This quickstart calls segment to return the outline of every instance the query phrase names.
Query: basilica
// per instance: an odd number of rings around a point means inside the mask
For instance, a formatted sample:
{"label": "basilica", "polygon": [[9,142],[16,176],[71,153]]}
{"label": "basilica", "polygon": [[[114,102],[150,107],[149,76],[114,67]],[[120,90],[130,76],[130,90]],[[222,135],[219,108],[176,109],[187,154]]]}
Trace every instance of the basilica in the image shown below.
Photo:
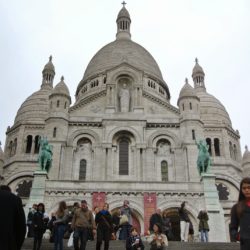
{"label": "basilica", "polygon": [[185,81],[184,85],[180,91],[177,106],[170,103],[170,88],[162,76],[161,70],[152,55],[142,46],[131,40],[131,16],[124,5],[116,18],[117,28],[116,39],[100,49],[90,61],[75,91],[75,102],[73,102],[63,76],[58,84],[54,84],[55,67],[51,56],[42,71],[42,84],[37,83],[38,90],[27,98],[18,110],[13,124],[7,128],[4,150],[0,149],[0,169],[1,183],[8,185],[22,198],[24,204],[28,204],[35,177],[34,172],[38,171],[39,137],[46,137],[53,148],[53,161],[40,195],[48,213],[54,211],[60,201],[65,200],[68,206],[83,199],[87,200],[89,208],[102,205],[105,201],[109,203],[111,212],[122,206],[124,200],[128,200],[133,212],[133,224],[137,226],[142,234],[147,231],[149,217],[158,207],[171,217],[176,238],[179,232],[177,210],[181,203],[186,200],[186,208],[196,233],[198,233],[198,221],[197,216],[200,210],[207,208],[206,199],[206,187],[197,169],[197,158],[198,154],[197,141],[204,139],[208,143],[211,160],[210,176],[214,176],[214,187],[217,193],[213,197],[219,209],[208,211],[211,220],[210,229],[213,225],[213,218],[219,218],[221,231],[210,234],[213,240],[220,241],[216,237],[229,241],[228,228],[231,208],[238,198],[239,184],[243,176],[250,174],[250,153],[247,148],[242,157],[239,131],[234,129],[229,115],[222,103],[206,90],[210,83],[205,83],[205,73],[197,58],[191,71],[192,82]]}

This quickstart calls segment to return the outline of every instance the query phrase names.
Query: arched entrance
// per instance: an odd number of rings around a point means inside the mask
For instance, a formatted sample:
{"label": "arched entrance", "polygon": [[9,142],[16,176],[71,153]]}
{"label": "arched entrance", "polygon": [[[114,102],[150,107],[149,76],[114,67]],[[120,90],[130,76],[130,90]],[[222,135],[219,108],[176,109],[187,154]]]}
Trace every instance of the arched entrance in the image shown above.
{"label": "arched entrance", "polygon": [[163,211],[164,214],[165,212],[168,218],[169,216],[171,223],[173,235],[174,237],[173,236],[173,241],[180,241],[180,221],[179,217],[178,210],[177,208],[170,208]]}

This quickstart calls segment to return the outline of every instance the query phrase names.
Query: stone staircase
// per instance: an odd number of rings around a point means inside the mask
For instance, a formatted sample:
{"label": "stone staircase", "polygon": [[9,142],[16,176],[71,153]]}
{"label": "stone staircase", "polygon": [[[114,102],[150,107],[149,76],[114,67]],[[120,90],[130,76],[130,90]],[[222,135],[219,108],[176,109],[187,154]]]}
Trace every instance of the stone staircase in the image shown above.
{"label": "stone staircase", "polygon": [[[240,245],[237,243],[203,243],[199,242],[191,243],[173,242],[169,242],[169,246],[167,250],[240,250]],[[124,241],[120,241],[116,240],[118,241],[110,241],[110,245],[109,250],[125,250],[125,243]],[[26,239],[23,245],[22,250],[32,250],[33,243],[33,239],[28,238],[30,239]],[[53,250],[53,243],[49,243],[49,241],[47,240],[43,240],[41,249],[39,250]],[[95,242],[88,241],[87,245],[86,250],[95,250]],[[67,250],[74,250],[73,246],[72,248],[67,247],[67,240],[65,240],[64,243],[64,249]],[[145,250],[149,250],[150,246],[145,241]],[[103,250],[103,245],[102,248]]]}

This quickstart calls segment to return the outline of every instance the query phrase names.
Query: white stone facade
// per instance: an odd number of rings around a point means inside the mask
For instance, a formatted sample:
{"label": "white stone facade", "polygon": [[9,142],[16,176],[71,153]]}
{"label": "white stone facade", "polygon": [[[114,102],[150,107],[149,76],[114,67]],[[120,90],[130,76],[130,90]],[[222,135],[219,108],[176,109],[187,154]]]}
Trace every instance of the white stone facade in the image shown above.
{"label": "white stone facade", "polygon": [[[170,103],[169,88],[163,79],[159,68],[153,57],[141,46],[130,40],[130,17],[124,6],[117,17],[117,37],[115,41],[100,49],[90,62],[76,91],[76,102],[71,106],[71,98],[63,77],[60,83],[53,87],[55,71],[51,58],[44,68],[41,88],[24,101],[17,114],[14,125],[7,129],[6,146],[0,156],[0,173],[3,178],[2,182],[9,185],[18,193],[24,182],[29,186],[33,178],[34,171],[38,169],[38,153],[37,136],[46,136],[53,147],[53,165],[46,181],[44,199],[48,212],[54,210],[60,200],[65,200],[68,204],[85,199],[92,207],[92,192],[106,192],[106,201],[110,203],[111,210],[121,206],[124,199],[128,198],[143,231],[144,227],[144,205],[143,194],[155,192],[157,196],[157,206],[163,210],[176,209],[182,201],[186,201],[188,210],[196,232],[198,225],[197,217],[199,210],[205,208],[204,188],[201,182],[196,165],[198,151],[195,141],[205,138],[210,145],[212,162],[211,173],[215,175],[216,181],[225,197],[221,197],[220,203],[225,217],[225,224],[227,230],[230,208],[237,199],[239,183],[244,173],[241,164],[242,159],[238,132],[233,129],[229,115],[222,104],[214,97],[206,92],[204,80],[205,73],[196,60],[192,75],[195,87],[190,86],[187,81],[180,93],[177,108]],[[121,91],[124,86],[126,93],[121,96]],[[249,170],[249,163],[244,165]],[[24,196],[24,203],[28,202]]]}

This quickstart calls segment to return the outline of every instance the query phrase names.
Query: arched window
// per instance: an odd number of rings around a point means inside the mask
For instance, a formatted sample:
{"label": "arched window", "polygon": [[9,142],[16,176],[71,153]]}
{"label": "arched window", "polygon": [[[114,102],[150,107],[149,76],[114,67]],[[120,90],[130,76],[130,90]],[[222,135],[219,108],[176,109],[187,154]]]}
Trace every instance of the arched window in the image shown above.
{"label": "arched window", "polygon": [[195,140],[196,138],[195,134],[195,130],[192,130],[192,140]]}
{"label": "arched window", "polygon": [[57,107],[59,107],[60,103],[59,99],[58,101],[57,99]]}
{"label": "arched window", "polygon": [[128,168],[129,150],[129,142],[127,138],[122,138],[119,143],[119,175],[128,175],[129,173]]}
{"label": "arched window", "polygon": [[210,155],[212,155],[211,150],[211,139],[210,138],[206,138],[206,142],[208,146],[209,145],[208,151]]}
{"label": "arched window", "polygon": [[189,105],[191,111],[192,109],[192,103],[190,101]]}
{"label": "arched window", "polygon": [[237,148],[235,144],[233,146],[233,152],[234,160],[237,160]]}
{"label": "arched window", "polygon": [[9,157],[12,156],[13,142],[14,141],[10,141],[9,146]]}
{"label": "arched window", "polygon": [[82,159],[80,162],[79,176],[79,180],[86,180],[86,169],[87,163],[85,159]]}
{"label": "arched window", "polygon": [[67,102],[65,102],[64,107],[65,110],[67,107]]}
{"label": "arched window", "polygon": [[26,139],[26,151],[24,152],[28,153],[31,153],[32,143],[32,135],[28,135]]}
{"label": "arched window", "polygon": [[17,144],[17,138],[15,138],[14,141],[13,146],[12,155],[15,155],[16,154]]}
{"label": "arched window", "polygon": [[168,165],[167,161],[162,161],[161,164],[161,172],[162,180],[163,182],[167,182],[168,180]]}
{"label": "arched window", "polygon": [[39,153],[39,135],[38,135],[36,136],[35,137],[35,145],[34,152],[35,154]]}
{"label": "arched window", "polygon": [[231,140],[229,143],[229,147],[230,157],[233,158],[233,148]]}
{"label": "arched window", "polygon": [[215,156],[220,156],[220,143],[218,138],[216,138],[215,137],[214,142]]}
{"label": "arched window", "polygon": [[53,138],[55,138],[57,133],[57,129],[56,126],[53,130]]}

